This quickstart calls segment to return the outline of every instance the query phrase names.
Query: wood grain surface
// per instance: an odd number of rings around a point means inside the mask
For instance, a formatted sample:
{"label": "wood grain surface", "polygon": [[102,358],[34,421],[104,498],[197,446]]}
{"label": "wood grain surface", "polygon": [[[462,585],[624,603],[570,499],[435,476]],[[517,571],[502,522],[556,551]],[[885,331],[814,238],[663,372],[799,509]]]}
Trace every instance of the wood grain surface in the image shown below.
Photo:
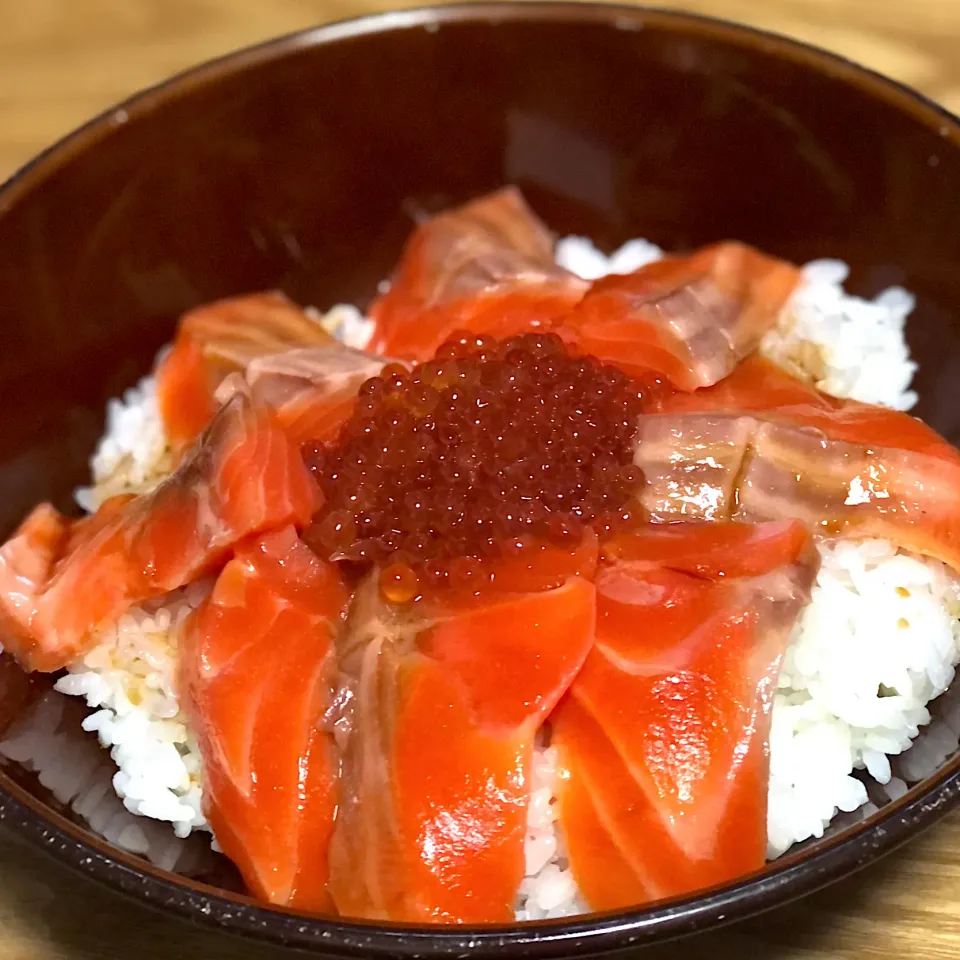
{"label": "wood grain surface", "polygon": [[[409,4],[399,0],[8,0],[0,0],[0,179],[64,133],[116,101],[191,64],[265,38],[327,20]],[[643,954],[648,960],[727,957],[820,960],[850,958],[960,959],[960,811],[902,851],[847,882],[754,921]],[[206,960],[276,960],[289,954],[196,929],[122,900],[73,875],[8,833],[0,833],[0,960],[113,960],[123,955],[139,960],[197,957]],[[960,110],[960,0],[659,0],[659,6],[685,8],[747,22],[829,47],[920,89],[955,110]]]}

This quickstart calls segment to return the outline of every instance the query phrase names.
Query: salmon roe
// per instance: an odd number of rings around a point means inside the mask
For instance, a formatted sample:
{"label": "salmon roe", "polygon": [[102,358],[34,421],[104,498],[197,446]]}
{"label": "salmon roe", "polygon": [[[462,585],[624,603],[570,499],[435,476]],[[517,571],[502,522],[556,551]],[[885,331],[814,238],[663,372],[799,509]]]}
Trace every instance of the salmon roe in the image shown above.
{"label": "salmon roe", "polygon": [[589,525],[602,534],[631,520],[630,503],[642,477],[633,460],[633,443],[645,390],[616,369],[589,357],[570,354],[556,334],[528,334],[499,341],[466,333],[442,346],[433,360],[409,370],[393,363],[362,385],[354,413],[333,446],[306,445],[303,455],[325,494],[325,506],[304,536],[324,558],[382,568],[380,587],[386,599],[402,603],[416,593],[418,575],[435,582],[477,575],[478,566],[528,537],[558,544],[576,545]]}

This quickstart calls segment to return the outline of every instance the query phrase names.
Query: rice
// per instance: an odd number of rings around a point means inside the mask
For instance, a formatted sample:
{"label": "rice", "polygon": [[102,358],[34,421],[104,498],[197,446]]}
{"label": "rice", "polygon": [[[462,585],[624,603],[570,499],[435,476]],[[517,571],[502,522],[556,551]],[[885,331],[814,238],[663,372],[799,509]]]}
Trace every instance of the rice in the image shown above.
{"label": "rice", "polygon": [[555,258],[558,264],[573,273],[587,280],[596,280],[611,274],[628,274],[662,258],[664,254],[661,248],[644,239],[630,240],[607,257],[593,245],[588,238],[572,236],[560,240],[556,245]]}
{"label": "rice", "polygon": [[115,766],[94,738],[82,733],[76,704],[52,690],[30,707],[9,727],[0,743],[0,756],[37,774],[39,781],[61,805],[89,824],[92,830],[120,848],[146,857],[159,867],[191,875],[200,871],[209,857],[203,846],[191,845],[178,838],[163,824],[130,813],[112,789]]}
{"label": "rice", "polygon": [[845,263],[833,260],[813,261],[804,268],[802,282],[776,328],[767,335],[761,345],[761,352],[799,376],[811,379],[820,390],[831,395],[886,406],[903,411],[911,409],[917,401],[917,394],[908,388],[917,366],[910,358],[905,336],[905,323],[915,303],[913,296],[900,287],[889,288],[871,301],[848,295],[842,287],[849,271]]}
{"label": "rice", "polygon": [[[772,709],[767,854],[775,858],[795,843],[821,835],[838,812],[868,815],[878,809],[870,796],[896,798],[935,769],[959,745],[960,699],[913,750],[911,744],[931,718],[929,703],[948,688],[960,657],[960,588],[954,575],[940,563],[908,554],[887,541],[873,539],[821,545],[822,565],[810,602],[797,623],[785,654]],[[112,782],[126,813],[168,821],[179,836],[208,828],[201,812],[203,766],[182,714],[176,687],[175,657],[179,625],[204,593],[201,586],[128,613],[56,687],[63,693],[84,697],[93,711],[82,724],[110,748],[117,770]],[[842,290],[847,268],[835,261],[817,261],[803,268],[801,284],[761,348],[765,354],[833,395],[908,410],[917,398],[909,386],[914,370],[903,330],[914,301],[897,287],[867,301]],[[518,920],[560,917],[584,911],[557,826],[557,781],[563,775],[555,749],[542,742],[535,749],[525,845],[526,870],[515,907]],[[95,487],[78,495],[83,506],[91,509],[112,493],[150,489],[169,470],[170,456],[158,416],[154,382],[148,377],[108,408],[107,430],[92,463]],[[644,240],[632,240],[607,258],[585,238],[569,237],[557,244],[557,262],[587,279],[630,271],[662,257],[662,250]],[[358,348],[368,343],[372,325],[355,307],[339,306],[318,318],[330,332]],[[13,752],[24,757],[30,753],[21,742]],[[126,833],[142,848],[142,837]]]}
{"label": "rice", "polygon": [[535,749],[531,773],[531,797],[527,813],[527,831],[525,837],[525,875],[519,890],[515,912],[517,920],[533,920],[557,918],[587,911],[587,907],[579,898],[577,887],[564,852],[562,838],[558,827],[557,792],[558,781],[562,774],[556,749],[540,744]]}
{"label": "rice", "polygon": [[373,321],[366,317],[355,306],[347,304],[339,304],[322,314],[314,308],[308,308],[306,312],[315,317],[327,331],[353,349],[364,350],[373,332]]}
{"label": "rice", "polygon": [[112,785],[128,812],[171,823],[177,836],[187,837],[193,829],[209,829],[201,809],[203,779],[201,756],[182,711],[176,685],[177,644],[182,623],[208,592],[208,585],[199,583],[167,597],[159,604],[136,607],[122,616],[116,624],[102,631],[99,642],[54,685],[61,694],[84,697],[93,712],[83,720],[83,729],[97,735],[117,766]]}
{"label": "rice", "polygon": [[153,489],[171,470],[173,461],[157,405],[155,379],[146,377],[124,393],[122,398],[109,401],[106,413],[106,430],[91,461],[91,471],[95,486],[76,490],[75,497],[82,509],[92,513],[110,496],[122,494],[140,494]]}
{"label": "rice", "polygon": [[[851,774],[860,769],[879,785],[893,783],[890,757],[903,753],[931,718],[927,704],[950,686],[960,654],[960,586],[942,563],[901,552],[887,541],[874,539],[820,546],[822,565],[809,603],[799,619],[784,657],[772,713],[768,823],[768,855],[775,858],[796,842],[821,835],[838,810],[851,812],[869,801],[865,783]],[[918,780],[932,772],[937,766],[909,771],[910,779]],[[907,789],[902,780],[892,788],[895,794]]]}

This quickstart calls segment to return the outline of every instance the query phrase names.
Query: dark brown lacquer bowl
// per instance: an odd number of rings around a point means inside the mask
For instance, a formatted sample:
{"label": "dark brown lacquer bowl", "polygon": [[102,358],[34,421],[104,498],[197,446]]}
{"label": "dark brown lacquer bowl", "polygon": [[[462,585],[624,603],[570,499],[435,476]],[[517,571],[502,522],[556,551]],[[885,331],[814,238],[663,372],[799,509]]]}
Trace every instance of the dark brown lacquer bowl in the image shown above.
{"label": "dark brown lacquer bowl", "polygon": [[[784,39],[709,19],[624,6],[510,3],[439,8],[369,17],[287,37],[196,69],[100,117],[41,156],[0,191],[0,533],[6,534],[33,503],[48,497],[63,506],[86,476],[86,461],[102,428],[104,402],[143,375],[184,309],[224,295],[280,286],[300,302],[324,306],[345,300],[365,305],[394,262],[415,217],[515,182],[556,232],[590,235],[608,249],[639,235],[672,249],[735,237],[797,262],[831,255],[851,262],[855,292],[873,294],[890,283],[904,283],[919,297],[909,336],[919,367],[920,415],[956,442],[960,433],[960,123],[911,91],[835,57]],[[684,935],[782,904],[868,864],[944,814],[960,796],[960,760],[955,756],[899,800],[731,886],[617,915],[476,929],[379,926],[303,916],[261,906],[227,888],[166,873],[99,840],[63,813],[38,784],[9,765],[0,772],[0,819],[74,868],[148,904],[238,933],[335,955],[398,957],[511,954],[533,958],[610,950]]]}

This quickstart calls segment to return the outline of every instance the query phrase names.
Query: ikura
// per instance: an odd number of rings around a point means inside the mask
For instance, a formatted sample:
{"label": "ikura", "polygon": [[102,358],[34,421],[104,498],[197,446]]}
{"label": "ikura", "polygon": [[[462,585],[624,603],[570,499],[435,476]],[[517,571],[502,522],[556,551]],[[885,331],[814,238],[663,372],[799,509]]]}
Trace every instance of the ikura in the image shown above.
{"label": "ikura", "polygon": [[578,544],[588,526],[602,534],[631,522],[631,501],[642,476],[632,459],[637,420],[644,406],[645,387],[591,357],[572,355],[555,334],[527,334],[497,342],[487,336],[459,335],[440,348],[434,360],[408,370],[393,364],[363,384],[355,411],[334,446],[309,445],[303,452],[322,488],[326,504],[305,537],[323,558],[382,568],[384,596],[408,599],[417,593],[417,581],[441,583],[477,576],[477,564],[500,557],[508,543],[526,537],[561,545]]}

